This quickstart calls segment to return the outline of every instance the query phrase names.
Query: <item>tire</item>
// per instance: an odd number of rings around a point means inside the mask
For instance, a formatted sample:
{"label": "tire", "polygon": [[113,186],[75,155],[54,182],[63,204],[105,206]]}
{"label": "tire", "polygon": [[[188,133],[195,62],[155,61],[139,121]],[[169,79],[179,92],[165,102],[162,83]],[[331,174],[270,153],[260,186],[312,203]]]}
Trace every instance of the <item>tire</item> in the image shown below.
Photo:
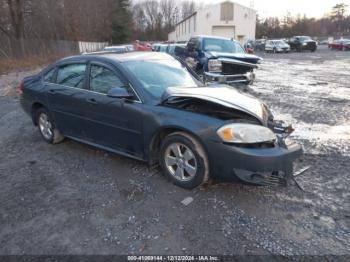
{"label": "tire", "polygon": [[193,189],[209,181],[209,164],[207,156],[201,144],[193,137],[183,132],[177,132],[167,136],[162,142],[159,158],[160,165],[165,176],[177,186],[187,189]]}
{"label": "tire", "polygon": [[46,142],[50,144],[56,144],[64,140],[64,137],[56,127],[52,117],[51,116],[51,115],[47,109],[42,107],[38,109],[35,113],[36,117],[36,122],[38,126],[39,131],[41,135]]}

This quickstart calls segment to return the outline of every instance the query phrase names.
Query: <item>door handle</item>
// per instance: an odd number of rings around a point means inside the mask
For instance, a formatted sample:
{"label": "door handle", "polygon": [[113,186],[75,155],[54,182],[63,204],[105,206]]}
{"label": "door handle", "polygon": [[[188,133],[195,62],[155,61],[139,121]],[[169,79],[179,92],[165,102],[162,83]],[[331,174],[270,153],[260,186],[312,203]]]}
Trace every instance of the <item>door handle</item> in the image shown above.
{"label": "door handle", "polygon": [[56,93],[56,90],[55,89],[51,89],[50,88],[49,93],[54,94]]}
{"label": "door handle", "polygon": [[87,102],[91,104],[97,104],[97,101],[93,98],[89,98],[91,99],[86,99]]}

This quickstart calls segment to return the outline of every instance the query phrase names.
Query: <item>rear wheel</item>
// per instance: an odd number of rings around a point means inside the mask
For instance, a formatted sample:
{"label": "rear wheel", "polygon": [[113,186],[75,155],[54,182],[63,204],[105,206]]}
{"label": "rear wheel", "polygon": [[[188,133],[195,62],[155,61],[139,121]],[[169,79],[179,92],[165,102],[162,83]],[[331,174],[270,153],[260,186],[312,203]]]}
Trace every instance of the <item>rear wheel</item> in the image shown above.
{"label": "rear wheel", "polygon": [[176,185],[188,189],[192,189],[208,181],[209,179],[209,168],[207,156],[203,148],[197,140],[188,134],[181,132],[168,135],[164,140],[161,146],[160,155],[160,159],[159,159],[161,167],[165,175]]}
{"label": "rear wheel", "polygon": [[65,138],[55,126],[55,124],[48,110],[44,108],[39,108],[36,112],[36,122],[38,126],[39,130],[40,133],[45,141],[51,144],[55,144],[60,142]]}

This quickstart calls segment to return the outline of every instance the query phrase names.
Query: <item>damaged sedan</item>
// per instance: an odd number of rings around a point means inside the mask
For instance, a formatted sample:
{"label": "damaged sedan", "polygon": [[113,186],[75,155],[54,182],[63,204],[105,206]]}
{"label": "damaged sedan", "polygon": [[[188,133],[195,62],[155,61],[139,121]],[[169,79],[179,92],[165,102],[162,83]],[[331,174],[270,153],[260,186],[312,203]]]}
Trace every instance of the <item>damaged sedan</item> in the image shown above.
{"label": "damaged sedan", "polygon": [[285,184],[292,176],[294,160],[302,154],[301,146],[290,141],[286,142],[286,137],[292,132],[292,128],[274,120],[266,105],[255,98],[243,94],[231,87],[224,85],[206,87],[196,75],[182,63],[167,54],[146,52],[134,53],[114,54],[110,53],[69,57],[55,63],[36,75],[25,78],[20,86],[21,94],[21,105],[31,118],[45,141],[52,144],[59,143],[66,137],[109,151],[147,162],[151,167],[159,164],[164,174],[175,184],[184,188],[194,188],[206,182],[211,178],[218,178],[228,181],[236,181],[257,185],[268,185]]}

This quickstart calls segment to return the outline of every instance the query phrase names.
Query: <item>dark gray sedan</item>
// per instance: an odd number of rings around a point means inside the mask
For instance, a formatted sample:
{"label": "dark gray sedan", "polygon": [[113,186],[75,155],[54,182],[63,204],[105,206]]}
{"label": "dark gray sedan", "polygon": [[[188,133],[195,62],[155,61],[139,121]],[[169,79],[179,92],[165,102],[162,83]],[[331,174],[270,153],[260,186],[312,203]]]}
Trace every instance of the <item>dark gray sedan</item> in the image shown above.
{"label": "dark gray sedan", "polygon": [[302,152],[300,145],[284,140],[293,129],[279,122],[275,122],[267,107],[257,99],[243,94],[230,87],[224,86],[203,86],[198,77],[182,63],[166,54],[147,52],[134,52],[136,53],[85,55],[66,58],[46,68],[37,75],[25,78],[20,86],[22,107],[31,117],[46,142],[54,144],[60,142],[66,137],[110,151],[144,161],[151,165],[160,165],[165,175],[177,185],[186,188],[193,188],[206,182],[211,178],[218,178],[259,185],[284,184],[292,176],[293,162]]}

